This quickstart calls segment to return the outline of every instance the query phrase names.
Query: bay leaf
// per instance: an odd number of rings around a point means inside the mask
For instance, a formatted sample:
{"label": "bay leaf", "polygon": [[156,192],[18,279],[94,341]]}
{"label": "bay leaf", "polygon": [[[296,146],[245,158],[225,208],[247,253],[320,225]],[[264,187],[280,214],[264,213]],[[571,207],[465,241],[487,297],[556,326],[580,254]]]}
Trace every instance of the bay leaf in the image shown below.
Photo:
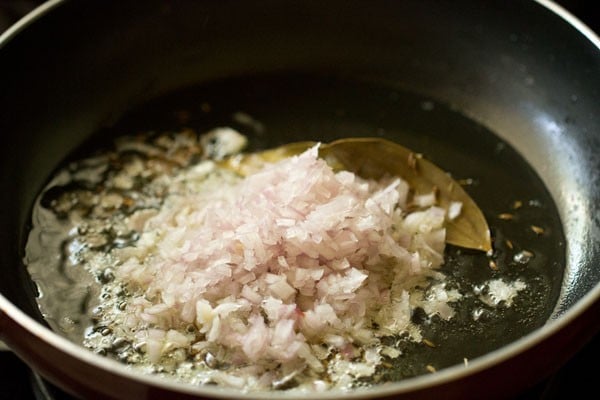
{"label": "bay leaf", "polygon": [[274,148],[252,153],[242,153],[229,157],[217,162],[219,166],[233,171],[242,176],[246,176],[258,171],[264,167],[267,163],[273,163],[292,156],[300,154],[317,144],[317,142],[307,141],[302,142],[295,142]]}
{"label": "bay leaf", "polygon": [[[489,227],[482,211],[462,187],[446,172],[418,154],[394,142],[379,138],[346,138],[319,145],[319,155],[333,168],[338,170],[343,169],[353,172],[364,178],[379,179],[385,176],[397,176],[406,181],[416,194],[425,194],[436,191],[436,205],[446,209],[454,202],[460,202],[462,206],[460,214],[455,218],[446,222],[446,242],[459,247],[487,252],[492,249]],[[220,165],[245,176],[260,169],[267,163],[272,163],[303,152],[317,143],[315,142],[296,142],[260,152],[238,155],[222,161]]]}

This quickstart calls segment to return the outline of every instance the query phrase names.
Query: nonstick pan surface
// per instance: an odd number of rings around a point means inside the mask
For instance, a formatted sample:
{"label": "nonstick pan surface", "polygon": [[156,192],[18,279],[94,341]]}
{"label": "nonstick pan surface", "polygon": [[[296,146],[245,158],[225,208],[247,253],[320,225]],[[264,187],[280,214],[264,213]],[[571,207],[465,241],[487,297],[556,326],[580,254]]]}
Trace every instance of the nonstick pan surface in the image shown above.
{"label": "nonstick pan surface", "polygon": [[[2,183],[6,189],[2,216],[5,245],[2,264],[8,275],[1,294],[29,316],[39,319],[35,298],[35,289],[20,261],[33,201],[54,169],[68,158],[108,143],[112,136],[138,130],[172,129],[183,124],[175,117],[184,108],[191,117],[183,123],[200,131],[219,125],[241,124],[234,116],[243,111],[264,125],[264,132],[240,125],[255,147],[266,147],[296,140],[323,140],[351,136],[383,136],[421,152],[457,177],[475,179],[469,190],[491,221],[518,199],[528,204],[518,224],[491,222],[503,274],[526,277],[537,286],[523,296],[523,303],[498,319],[464,329],[462,324],[450,332],[431,331],[431,338],[443,345],[408,362],[417,366],[434,359],[440,369],[457,364],[462,358],[475,359],[468,369],[453,368],[363,395],[376,396],[407,392],[416,395],[445,387],[450,395],[478,394],[499,384],[479,379],[487,373],[515,383],[514,391],[557,367],[598,328],[598,135],[598,46],[549,11],[532,2],[519,2],[520,14],[499,2],[487,6],[469,2],[447,5],[436,2],[389,2],[335,4],[263,2],[263,10],[232,3],[149,1],[141,8],[137,2],[98,3],[57,2],[57,6],[3,46],[0,67],[11,80],[2,82],[1,103],[8,112],[2,117],[3,165]],[[123,381],[124,395],[144,396],[154,391],[195,393],[192,389],[154,383],[123,371],[106,361],[81,352],[8,306],[1,309],[8,316],[0,330],[14,350],[45,374],[80,394],[118,392],[100,384],[107,375]],[[448,263],[449,273],[466,282],[477,282],[493,275],[484,256],[462,254],[456,264]],[[537,255],[526,267],[514,262],[514,252],[502,245],[507,237]],[[61,372],[52,367],[42,349],[70,364]],[[393,377],[410,376],[424,372],[417,367],[394,370]],[[540,357],[559,343],[565,350],[551,356],[552,363]],[[547,234],[541,237],[531,234],[530,225],[543,225]],[[77,370],[101,372],[97,383]],[[211,103],[211,113],[202,112],[202,103]],[[521,376],[507,376],[509,370],[520,371]]]}

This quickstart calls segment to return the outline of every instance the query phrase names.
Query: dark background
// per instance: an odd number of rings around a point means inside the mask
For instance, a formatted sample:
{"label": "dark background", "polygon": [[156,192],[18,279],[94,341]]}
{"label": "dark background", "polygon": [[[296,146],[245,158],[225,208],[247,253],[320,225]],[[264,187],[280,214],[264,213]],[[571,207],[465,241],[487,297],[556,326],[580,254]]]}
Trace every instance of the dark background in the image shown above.
{"label": "dark background", "polygon": [[[582,393],[588,393],[587,397],[593,398],[597,385],[597,362],[600,355],[600,336],[597,336],[567,364],[555,374],[519,396],[516,400],[537,399],[559,399],[576,397]],[[10,352],[0,352],[0,400],[29,400],[39,398],[53,398],[58,400],[66,397],[61,392],[49,386],[42,387],[42,391],[48,389],[46,393],[40,392],[39,385],[35,390],[32,384],[32,376],[26,365]],[[600,13],[593,11],[594,5],[598,6],[600,0],[561,0],[556,2],[568,10],[596,32],[600,32]],[[7,0],[0,0],[0,33],[21,17],[42,1]]]}

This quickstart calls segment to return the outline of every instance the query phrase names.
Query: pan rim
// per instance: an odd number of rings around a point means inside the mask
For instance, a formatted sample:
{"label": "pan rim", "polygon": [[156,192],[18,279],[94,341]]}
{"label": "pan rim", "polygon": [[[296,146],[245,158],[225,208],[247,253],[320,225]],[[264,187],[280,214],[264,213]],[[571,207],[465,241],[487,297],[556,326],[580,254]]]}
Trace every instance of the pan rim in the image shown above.
{"label": "pan rim", "polygon": [[[550,320],[543,326],[515,341],[470,361],[468,366],[456,365],[439,371],[435,374],[417,376],[383,386],[376,386],[368,389],[349,392],[344,392],[344,397],[355,399],[380,395],[389,395],[406,393],[443,384],[448,382],[462,379],[504,362],[539,344],[559,332],[575,320],[600,300],[600,282],[557,318]],[[33,319],[0,293],[0,319],[7,317],[31,333],[38,339],[65,353],[69,356],[89,365],[150,386],[193,395],[206,395],[217,398],[230,398],[232,390],[205,386],[197,387],[163,379],[158,380],[150,376],[130,370],[123,364],[88,351],[81,352],[82,347],[61,336]],[[535,0],[535,2],[551,11],[576,29],[600,50],[600,37],[588,26],[552,0]],[[0,49],[16,35],[30,24],[67,0],[49,0],[36,8],[0,35]],[[266,392],[246,393],[236,391],[236,396],[243,399],[270,398],[284,398],[288,399],[312,397],[305,394],[295,393]],[[323,393],[315,393],[319,398],[328,399],[339,398],[339,390]]]}
{"label": "pan rim", "polygon": [[600,49],[600,36],[586,24],[571,13],[559,4],[552,0],[533,0],[536,2],[551,11],[555,14],[560,17],[567,22],[567,23],[575,28],[589,40],[598,48]]}
{"label": "pan rim", "polygon": [[20,19],[3,32],[0,35],[0,49],[10,41],[16,35],[32,23],[60,4],[66,2],[66,0],[48,0],[38,6]]}

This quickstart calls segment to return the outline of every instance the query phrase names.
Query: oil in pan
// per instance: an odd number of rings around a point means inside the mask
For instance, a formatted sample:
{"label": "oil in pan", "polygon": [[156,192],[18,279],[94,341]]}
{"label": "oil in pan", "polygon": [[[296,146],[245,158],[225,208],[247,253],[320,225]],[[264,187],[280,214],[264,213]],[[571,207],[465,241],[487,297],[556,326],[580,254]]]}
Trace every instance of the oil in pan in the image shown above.
{"label": "oil in pan", "polygon": [[[93,186],[107,172],[101,150],[109,148],[116,137],[144,132],[172,132],[186,129],[201,132],[224,126],[231,127],[247,136],[252,150],[268,148],[290,142],[308,140],[328,142],[338,138],[374,136],[389,139],[417,151],[449,173],[462,184],[483,211],[491,228],[494,248],[491,256],[450,246],[446,248],[445,262],[440,271],[446,275],[446,288],[462,294],[455,306],[456,316],[446,321],[416,309],[411,321],[421,328],[422,340],[417,342],[404,337],[386,338],[386,344],[398,351],[398,355],[384,362],[374,375],[364,379],[364,384],[396,380],[436,371],[452,365],[461,364],[509,343],[543,325],[551,314],[559,294],[565,260],[565,242],[558,213],[548,192],[535,172],[513,148],[483,126],[454,110],[451,106],[399,90],[358,81],[327,76],[281,75],[267,77],[257,76],[225,80],[171,94],[132,111],[115,125],[104,129],[88,141],[59,168],[68,171],[69,164],[97,153],[98,165],[87,165],[87,171],[97,171],[83,179],[76,170],[52,181],[34,210],[34,228],[42,232],[27,244],[28,269],[39,287],[38,303],[50,327],[79,344],[94,325],[94,309],[99,305],[103,282],[111,280],[111,271],[107,269],[106,276],[91,277],[71,255],[77,253],[66,240],[69,229],[50,213],[49,203],[62,195],[82,189],[82,180]],[[112,233],[97,237],[97,246],[119,246],[138,239],[134,236],[119,236],[113,227],[106,227]],[[71,205],[86,210],[85,197],[74,196]],[[517,295],[496,296],[512,289]],[[119,358],[119,342],[112,356]]]}

